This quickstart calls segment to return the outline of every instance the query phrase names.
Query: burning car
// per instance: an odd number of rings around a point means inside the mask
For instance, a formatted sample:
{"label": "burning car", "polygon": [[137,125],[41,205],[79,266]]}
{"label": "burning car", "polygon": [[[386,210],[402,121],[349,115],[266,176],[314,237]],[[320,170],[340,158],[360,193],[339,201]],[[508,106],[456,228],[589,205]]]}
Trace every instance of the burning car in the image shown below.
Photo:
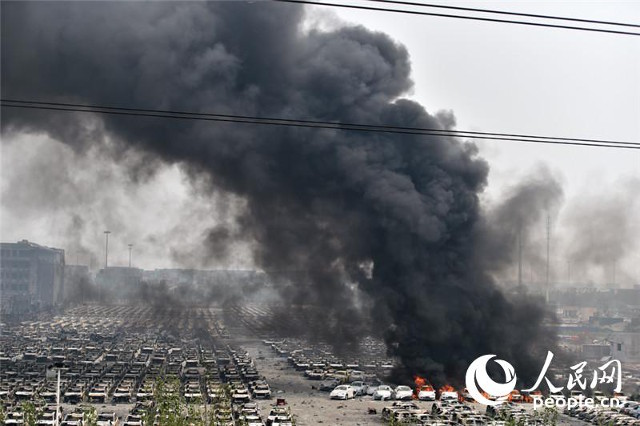
{"label": "burning car", "polygon": [[518,403],[524,402],[524,399],[522,395],[519,391],[514,389],[509,395],[507,399],[507,400],[511,402]]}
{"label": "burning car", "polygon": [[430,385],[424,385],[418,389],[418,393],[417,396],[419,400],[424,401],[435,401],[436,399],[436,393],[434,388]]}
{"label": "burning car", "polygon": [[457,391],[453,387],[449,385],[445,385],[439,389],[439,399],[442,401],[458,401],[459,399],[459,395]]}

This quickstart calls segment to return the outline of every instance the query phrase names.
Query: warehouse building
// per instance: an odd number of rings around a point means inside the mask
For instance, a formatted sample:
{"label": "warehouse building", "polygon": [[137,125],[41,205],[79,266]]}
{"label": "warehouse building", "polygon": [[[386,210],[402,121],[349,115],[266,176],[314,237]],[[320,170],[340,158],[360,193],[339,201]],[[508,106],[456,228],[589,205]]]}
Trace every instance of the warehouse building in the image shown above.
{"label": "warehouse building", "polygon": [[64,250],[42,246],[25,240],[14,243],[0,243],[0,307],[3,315],[18,315],[58,306],[63,302],[65,261]]}

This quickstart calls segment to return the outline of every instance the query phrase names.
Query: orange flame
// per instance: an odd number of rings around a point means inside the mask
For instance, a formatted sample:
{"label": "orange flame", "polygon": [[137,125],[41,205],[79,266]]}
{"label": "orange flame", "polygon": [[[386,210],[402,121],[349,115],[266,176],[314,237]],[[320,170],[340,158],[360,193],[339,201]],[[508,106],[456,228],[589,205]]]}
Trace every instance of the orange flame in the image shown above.
{"label": "orange flame", "polygon": [[426,379],[418,375],[417,375],[415,376],[414,377],[414,381],[415,387],[413,395],[413,399],[418,399],[418,394],[422,388],[428,385],[428,383]]}
{"label": "orange flame", "polygon": [[447,384],[443,386],[439,389],[439,391],[440,393],[445,392],[454,392],[457,390],[452,386]]}

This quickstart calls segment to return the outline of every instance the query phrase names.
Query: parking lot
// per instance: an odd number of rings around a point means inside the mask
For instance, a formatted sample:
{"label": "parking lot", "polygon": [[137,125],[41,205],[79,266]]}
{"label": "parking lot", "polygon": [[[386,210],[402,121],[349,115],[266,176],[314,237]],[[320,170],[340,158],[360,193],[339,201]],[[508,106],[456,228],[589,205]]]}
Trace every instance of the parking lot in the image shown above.
{"label": "parking lot", "polygon": [[[100,425],[134,425],[171,423],[171,416],[187,413],[194,424],[234,425],[241,420],[250,425],[274,424],[284,426],[291,423],[290,407],[282,403],[277,408],[273,407],[271,388],[259,371],[250,355],[229,341],[225,327],[213,308],[159,311],[145,307],[88,305],[73,308],[53,318],[3,325],[0,340],[0,399],[2,406],[2,424],[56,424],[56,417],[66,426],[96,423]],[[60,378],[60,411],[56,410],[58,374]],[[269,400],[258,408],[256,400]]]}
{"label": "parking lot", "polygon": [[[242,339],[242,345],[256,361],[276,393],[284,398],[296,414],[297,425],[308,425],[323,424],[353,426],[391,423],[388,418],[382,418],[385,407],[393,407],[395,401],[375,401],[371,395],[361,396],[346,400],[333,400],[329,398],[329,392],[318,390],[318,381],[305,377],[304,372],[297,370],[287,357],[274,351],[270,346],[257,339]],[[414,408],[409,407],[405,410],[398,406],[398,411],[430,414],[429,419],[422,424],[441,425],[466,424],[454,418],[454,413],[432,416],[434,402],[412,400],[404,403],[413,404]],[[511,409],[515,418],[534,419],[532,404],[516,404]],[[486,409],[484,405],[467,402],[463,404],[468,414],[474,413],[480,416],[484,416]],[[557,424],[564,425],[585,425],[582,420],[558,413]],[[482,417],[484,424],[504,425],[506,422],[490,418]],[[539,421],[531,421],[526,424],[543,424]]]}
{"label": "parking lot", "polygon": [[[411,387],[406,401],[394,401],[396,394],[384,400],[374,400],[379,385],[396,388],[397,384],[385,383],[384,378],[394,362],[386,357],[383,342],[366,338],[360,352],[337,355],[329,345],[298,338],[268,337],[254,327],[268,311],[252,308],[235,308],[225,314],[219,308],[196,308],[160,311],[146,307],[85,305],[72,308],[52,318],[3,325],[0,340],[0,394],[5,424],[24,424],[32,408],[40,424],[55,424],[57,373],[61,381],[61,410],[58,415],[62,425],[78,425],[94,416],[100,425],[123,425],[162,424],[171,414],[162,410],[163,404],[179,400],[178,409],[188,413],[194,424],[303,425],[362,425],[404,422],[442,426],[451,425],[505,425],[509,419],[527,424],[602,424],[603,419],[621,426],[638,424],[637,420],[628,414],[572,412],[564,413],[534,412],[531,404],[507,404],[495,413],[487,413],[484,406],[469,402],[420,401],[413,398]],[[330,398],[331,391],[341,383],[353,384],[354,394],[343,400]]]}

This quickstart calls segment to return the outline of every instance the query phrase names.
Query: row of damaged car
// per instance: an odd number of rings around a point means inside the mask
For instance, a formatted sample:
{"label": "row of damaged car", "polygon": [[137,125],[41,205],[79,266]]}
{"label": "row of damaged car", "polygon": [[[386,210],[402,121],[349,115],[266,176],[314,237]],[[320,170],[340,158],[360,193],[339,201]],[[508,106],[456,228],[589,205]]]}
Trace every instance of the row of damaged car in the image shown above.
{"label": "row of damaged car", "polygon": [[333,348],[326,344],[316,343],[312,345],[303,340],[293,339],[265,340],[262,342],[271,348],[279,357],[286,358],[289,364],[298,371],[304,372],[305,376],[313,380],[324,380],[330,378],[336,378],[344,382],[364,379],[366,375],[385,375],[394,367],[394,363],[386,357],[385,347],[381,341],[363,339],[369,344],[361,344],[357,352],[350,355],[337,356],[333,352]]}
{"label": "row of damaged car", "polygon": [[[215,415],[216,424],[235,424],[236,407],[245,407],[244,415],[255,426],[266,424],[266,413],[255,423],[255,413],[248,412],[254,399],[271,399],[271,388],[246,352],[229,346],[224,335],[228,332],[213,309],[205,308],[166,312],[146,307],[86,305],[72,308],[52,318],[12,324],[0,329],[0,408],[17,419],[23,403],[36,400],[38,407],[55,404],[57,392],[57,373],[60,373],[60,399],[70,411],[61,415],[60,419],[68,418],[69,425],[82,425],[85,404],[114,404],[118,413],[128,413],[116,421],[125,426],[142,426],[145,413],[155,408],[160,384],[165,395],[178,398],[191,406],[206,409],[208,415]],[[154,423],[162,425],[162,418],[157,418]],[[96,413],[104,417],[114,413]],[[131,410],[123,404],[134,406]]]}
{"label": "row of damaged car", "polygon": [[429,425],[432,426],[451,426],[455,425],[470,426],[504,426],[506,422],[494,419],[480,412],[471,406],[463,403],[455,402],[439,402],[432,405],[431,409],[420,406],[415,402],[411,401],[396,401],[392,405],[384,407],[382,411],[382,416],[383,420],[397,424]]}
{"label": "row of damaged car", "polygon": [[565,408],[564,413],[569,416],[596,425],[600,425],[604,424],[612,426],[640,426],[640,403],[635,401],[627,400],[617,407],[609,407],[597,404],[592,406],[583,405],[577,407]]}

